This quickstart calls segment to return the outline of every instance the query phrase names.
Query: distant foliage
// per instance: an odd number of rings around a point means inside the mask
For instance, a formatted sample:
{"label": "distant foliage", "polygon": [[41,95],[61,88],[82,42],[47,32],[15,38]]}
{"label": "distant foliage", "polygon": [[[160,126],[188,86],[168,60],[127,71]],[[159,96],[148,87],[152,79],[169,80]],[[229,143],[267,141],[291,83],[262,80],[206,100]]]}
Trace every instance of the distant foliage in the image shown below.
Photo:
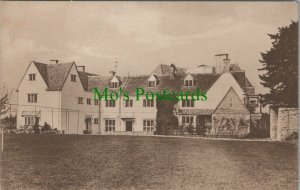
{"label": "distant foliage", "polygon": [[270,89],[270,92],[262,95],[262,104],[265,105],[269,104],[274,107],[286,106],[289,107],[298,107],[298,22],[292,22],[289,26],[279,28],[279,32],[276,34],[268,34],[272,41],[272,48],[265,53],[261,53],[262,58],[260,61],[263,66],[260,70],[265,72],[259,76],[259,77],[263,86]]}

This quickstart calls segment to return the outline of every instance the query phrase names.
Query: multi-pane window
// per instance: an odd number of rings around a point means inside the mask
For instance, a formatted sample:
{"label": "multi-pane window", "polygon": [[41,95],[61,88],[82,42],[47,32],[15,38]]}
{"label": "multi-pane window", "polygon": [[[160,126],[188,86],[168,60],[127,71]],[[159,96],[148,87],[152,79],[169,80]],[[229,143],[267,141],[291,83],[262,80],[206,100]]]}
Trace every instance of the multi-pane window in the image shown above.
{"label": "multi-pane window", "polygon": [[28,94],[28,103],[36,103],[37,101],[37,94]]}
{"label": "multi-pane window", "polygon": [[156,85],[156,81],[148,81],[148,87],[155,87]]}
{"label": "multi-pane window", "polygon": [[182,107],[194,107],[194,101],[189,99],[190,100],[182,100]]}
{"label": "multi-pane window", "polygon": [[118,86],[118,82],[111,82],[111,88],[118,88],[119,84]]}
{"label": "multi-pane window", "polygon": [[29,74],[29,81],[35,81],[36,74]]}
{"label": "multi-pane window", "polygon": [[154,131],[155,129],[154,120],[143,120],[143,131]]}
{"label": "multi-pane window", "polygon": [[105,128],[106,132],[111,131],[115,131],[115,120],[113,119],[106,119],[105,122]]}
{"label": "multi-pane window", "polygon": [[193,124],[193,116],[182,116],[182,124]]}
{"label": "multi-pane window", "polygon": [[232,107],[233,103],[233,98],[231,96],[229,99],[229,106]]}
{"label": "multi-pane window", "polygon": [[83,104],[83,97],[78,97],[78,104]]}
{"label": "multi-pane window", "polygon": [[94,105],[99,105],[99,100],[98,99],[94,99]]}
{"label": "multi-pane window", "polygon": [[71,81],[76,82],[76,75],[71,74]]}
{"label": "multi-pane window", "polygon": [[153,99],[151,100],[144,99],[143,102],[143,107],[154,107],[154,100]]}
{"label": "multi-pane window", "polygon": [[125,107],[133,107],[133,100],[125,100]]}
{"label": "multi-pane window", "polygon": [[98,124],[99,122],[98,118],[94,118],[94,124]]}
{"label": "multi-pane window", "polygon": [[115,107],[115,100],[107,100],[106,103],[106,107]]}
{"label": "multi-pane window", "polygon": [[185,80],[184,83],[185,86],[193,86],[194,84],[193,85],[193,80]]}
{"label": "multi-pane window", "polygon": [[32,125],[30,126],[34,125],[35,119],[34,117],[30,116],[25,116],[25,125]]}
{"label": "multi-pane window", "polygon": [[91,105],[91,98],[87,98],[86,101],[87,99],[87,104],[90,105]]}

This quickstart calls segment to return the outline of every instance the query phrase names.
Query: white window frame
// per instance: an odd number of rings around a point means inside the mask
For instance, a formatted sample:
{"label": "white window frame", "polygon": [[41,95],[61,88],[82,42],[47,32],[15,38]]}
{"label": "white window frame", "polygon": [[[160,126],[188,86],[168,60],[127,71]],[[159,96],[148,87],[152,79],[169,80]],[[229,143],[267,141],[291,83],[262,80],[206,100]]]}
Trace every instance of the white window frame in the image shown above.
{"label": "white window frame", "polygon": [[182,107],[194,107],[195,105],[194,101],[190,99],[186,100],[182,100]]}
{"label": "white window frame", "polygon": [[156,81],[148,81],[148,87],[156,87]]}
{"label": "white window frame", "polygon": [[148,99],[143,99],[143,107],[154,107],[155,103],[154,105],[154,99],[150,100],[149,99],[147,100]]}
{"label": "white window frame", "polygon": [[76,82],[77,80],[76,81],[77,75],[73,74],[71,74],[71,80],[72,82]]}
{"label": "white window frame", "polygon": [[194,80],[185,80],[184,82],[184,86],[194,86]]}
{"label": "white window frame", "polygon": [[99,119],[98,118],[94,118],[94,124],[99,124]]}
{"label": "white window frame", "polygon": [[119,86],[119,82],[111,82],[111,88],[118,88]]}
{"label": "white window frame", "polygon": [[116,121],[115,119],[105,119],[105,130],[106,132],[115,131]]}
{"label": "white window frame", "polygon": [[91,105],[91,98],[86,98],[87,105]]}
{"label": "white window frame", "polygon": [[189,124],[193,124],[194,122],[194,116],[187,115],[183,115],[182,118],[182,124],[184,125]]}
{"label": "white window frame", "polygon": [[116,107],[116,101],[114,100],[107,100],[106,103],[106,107]]}
{"label": "white window frame", "polygon": [[78,97],[78,104],[83,104],[83,102],[84,98],[82,97]]}
{"label": "white window frame", "polygon": [[155,120],[153,119],[143,119],[143,131],[155,131],[156,129],[155,124]]}
{"label": "white window frame", "polygon": [[35,122],[35,117],[33,116],[26,116],[24,117],[25,121],[25,126],[33,126]]}
{"label": "white window frame", "polygon": [[30,103],[37,103],[37,97],[38,99],[37,95],[39,94],[35,93],[29,93],[31,94],[27,94],[27,102]]}
{"label": "white window frame", "polygon": [[129,100],[125,100],[125,101],[124,104],[125,102],[125,107],[133,107],[133,100],[131,99]]}
{"label": "white window frame", "polygon": [[35,81],[36,79],[36,74],[29,74],[29,81]]}

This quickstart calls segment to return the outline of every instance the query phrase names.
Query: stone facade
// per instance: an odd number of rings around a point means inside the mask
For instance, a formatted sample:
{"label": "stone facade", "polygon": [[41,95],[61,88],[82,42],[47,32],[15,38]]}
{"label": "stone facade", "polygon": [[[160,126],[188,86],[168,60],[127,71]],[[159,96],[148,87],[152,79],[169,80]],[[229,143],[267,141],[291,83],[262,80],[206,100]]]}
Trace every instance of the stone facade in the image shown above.
{"label": "stone facade", "polygon": [[270,109],[270,138],[273,140],[280,141],[284,140],[289,136],[295,132],[298,132],[298,108],[279,108],[278,111],[274,110],[275,109]]}
{"label": "stone facade", "polygon": [[242,137],[250,133],[250,114],[230,114],[221,113],[217,114],[213,114],[212,121],[212,127],[210,131],[209,130],[209,135],[215,136]]}
{"label": "stone facade", "polygon": [[216,109],[212,116],[212,128],[209,132],[209,135],[220,136],[227,136],[242,137],[250,133],[250,113],[244,105],[233,88],[230,88],[230,89],[227,94]]}

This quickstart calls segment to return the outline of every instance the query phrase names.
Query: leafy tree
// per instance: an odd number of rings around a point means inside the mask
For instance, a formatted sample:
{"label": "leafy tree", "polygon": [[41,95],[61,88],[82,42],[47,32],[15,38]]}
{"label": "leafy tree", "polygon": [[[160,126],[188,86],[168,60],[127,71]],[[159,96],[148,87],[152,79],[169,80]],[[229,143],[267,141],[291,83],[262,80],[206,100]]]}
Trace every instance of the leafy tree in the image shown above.
{"label": "leafy tree", "polygon": [[156,104],[157,108],[156,127],[156,133],[159,134],[169,134],[171,130],[177,129],[178,127],[178,120],[176,116],[174,114],[174,107],[177,102],[178,101],[165,100],[156,101],[158,102]]}
{"label": "leafy tree", "polygon": [[292,21],[291,25],[284,27],[279,27],[279,32],[276,34],[268,34],[272,41],[272,48],[265,53],[261,53],[262,58],[260,61],[264,67],[258,70],[264,71],[264,74],[259,75],[259,77],[263,86],[270,89],[270,91],[262,96],[262,105],[266,105],[269,104],[273,107],[287,106],[288,107],[298,107],[298,21],[296,22]]}

